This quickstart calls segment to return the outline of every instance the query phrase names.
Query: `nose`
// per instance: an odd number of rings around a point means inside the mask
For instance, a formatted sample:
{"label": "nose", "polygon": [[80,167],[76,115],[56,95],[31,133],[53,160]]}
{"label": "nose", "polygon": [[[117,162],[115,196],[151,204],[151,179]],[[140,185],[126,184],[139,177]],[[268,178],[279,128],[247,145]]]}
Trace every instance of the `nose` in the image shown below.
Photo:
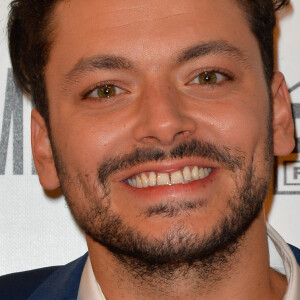
{"label": "nose", "polygon": [[156,85],[152,84],[145,88],[140,96],[137,114],[138,116],[137,121],[133,129],[134,138],[140,143],[146,145],[157,145],[167,146],[186,139],[191,138],[195,131],[197,126],[196,121],[192,118],[193,114],[189,109],[177,90],[168,86]]}

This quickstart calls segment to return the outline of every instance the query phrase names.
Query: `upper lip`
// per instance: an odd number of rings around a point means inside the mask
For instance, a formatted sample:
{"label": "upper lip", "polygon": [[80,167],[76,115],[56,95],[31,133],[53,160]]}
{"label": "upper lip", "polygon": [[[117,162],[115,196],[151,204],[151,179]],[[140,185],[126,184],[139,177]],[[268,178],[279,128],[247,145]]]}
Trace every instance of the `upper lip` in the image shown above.
{"label": "upper lip", "polygon": [[145,172],[149,172],[153,171],[157,173],[171,173],[181,169],[187,166],[196,166],[204,168],[216,168],[218,167],[217,163],[202,158],[192,157],[193,158],[179,159],[167,160],[150,162],[137,165],[138,166],[131,167],[125,170],[119,171],[114,175],[113,181],[118,182],[123,181],[136,175]]}

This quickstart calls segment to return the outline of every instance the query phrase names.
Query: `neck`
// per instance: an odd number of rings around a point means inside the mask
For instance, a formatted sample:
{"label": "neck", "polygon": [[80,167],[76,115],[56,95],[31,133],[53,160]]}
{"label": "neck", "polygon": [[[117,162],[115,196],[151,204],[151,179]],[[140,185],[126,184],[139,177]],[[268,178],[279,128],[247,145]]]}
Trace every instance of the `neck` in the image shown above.
{"label": "neck", "polygon": [[92,265],[95,276],[105,295],[109,295],[108,299],[208,299],[237,299],[241,300],[254,299],[282,299],[286,288],[286,279],[269,267],[269,261],[266,230],[262,212],[248,229],[245,235],[234,244],[221,251],[201,260],[191,262],[149,266],[140,261],[131,258],[117,257],[87,235],[87,241]]}

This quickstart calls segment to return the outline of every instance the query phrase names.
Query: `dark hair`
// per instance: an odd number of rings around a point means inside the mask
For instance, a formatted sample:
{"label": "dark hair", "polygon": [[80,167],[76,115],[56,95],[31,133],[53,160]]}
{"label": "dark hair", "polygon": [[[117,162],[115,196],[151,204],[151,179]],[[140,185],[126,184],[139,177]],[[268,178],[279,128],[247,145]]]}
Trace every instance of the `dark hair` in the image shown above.
{"label": "dark hair", "polygon": [[[53,12],[58,3],[65,0],[12,0],[10,7],[10,12],[8,24],[8,28],[9,48],[14,74],[17,80],[23,89],[31,95],[38,110],[44,118],[49,127],[49,118],[47,94],[44,77],[44,71],[48,60],[51,47],[54,37],[54,31]],[[274,63],[273,33],[276,22],[275,11],[288,4],[290,0],[236,0],[246,15],[250,27],[258,42],[263,62],[265,75],[269,87],[273,76]]]}

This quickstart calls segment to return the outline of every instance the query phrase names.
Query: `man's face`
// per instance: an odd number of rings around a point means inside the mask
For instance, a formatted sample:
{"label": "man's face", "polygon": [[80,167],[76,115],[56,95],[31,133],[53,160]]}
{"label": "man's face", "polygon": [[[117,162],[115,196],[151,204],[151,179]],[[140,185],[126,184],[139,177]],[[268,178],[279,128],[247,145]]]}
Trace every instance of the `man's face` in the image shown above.
{"label": "man's face", "polygon": [[104,243],[110,243],[118,238],[105,238],[105,233],[118,232],[118,227],[111,231],[112,224],[123,229],[123,236],[139,237],[144,242],[160,243],[174,247],[176,243],[182,243],[182,249],[187,246],[183,237],[195,238],[202,242],[221,231],[220,226],[233,219],[242,211],[250,210],[249,223],[256,214],[264,197],[269,178],[272,152],[268,136],[270,132],[270,103],[258,45],[242,12],[234,1],[206,0],[169,1],[165,0],[142,1],[138,0],[121,1],[74,0],[59,3],[54,18],[54,40],[45,74],[49,102],[51,134],[62,188],[75,217],[88,234]]}

